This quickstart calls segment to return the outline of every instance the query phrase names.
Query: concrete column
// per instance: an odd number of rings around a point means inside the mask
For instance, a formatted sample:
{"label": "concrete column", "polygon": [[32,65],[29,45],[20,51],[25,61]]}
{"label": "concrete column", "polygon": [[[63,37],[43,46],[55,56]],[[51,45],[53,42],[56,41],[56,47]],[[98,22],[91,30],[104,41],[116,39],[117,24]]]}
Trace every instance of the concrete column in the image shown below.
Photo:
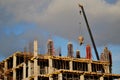
{"label": "concrete column", "polygon": [[107,68],[107,72],[110,73],[110,68],[108,64]]}
{"label": "concrete column", "polygon": [[34,80],[38,80],[38,76],[36,76],[35,75]]}
{"label": "concrete column", "polygon": [[88,72],[92,72],[92,67],[91,63],[88,63]]}
{"label": "concrete column", "polygon": [[84,80],[84,75],[80,75],[80,80]]}
{"label": "concrete column", "polygon": [[110,73],[108,64],[107,66],[104,66],[105,72],[106,73]]}
{"label": "concrete column", "polygon": [[13,80],[16,80],[16,69],[13,69]]}
{"label": "concrete column", "polygon": [[28,77],[32,76],[31,75],[31,63],[32,62],[28,61]]}
{"label": "concrete column", "polygon": [[38,70],[37,59],[34,59],[34,76],[37,76],[38,74]]}
{"label": "concrete column", "polygon": [[7,61],[6,60],[4,65],[6,67],[3,69],[7,70]]}
{"label": "concrete column", "polygon": [[58,80],[62,80],[62,73],[61,73],[59,74],[58,75]]}
{"label": "concrete column", "polygon": [[34,40],[34,58],[35,56],[34,63],[34,76],[37,76],[38,74],[38,69],[37,61],[36,57],[37,59],[38,48],[38,44],[37,40]]}
{"label": "concrete column", "polygon": [[52,73],[53,72],[52,61],[52,59],[49,59],[49,71],[47,72]]}
{"label": "concrete column", "polygon": [[49,80],[53,80],[52,76],[49,76]]}
{"label": "concrete column", "polygon": [[73,65],[71,60],[69,63],[70,70],[73,70]]}
{"label": "concrete column", "polygon": [[4,80],[7,80],[7,76],[4,76]]}
{"label": "concrete column", "polygon": [[[4,70],[5,72],[7,69],[7,61],[5,61],[4,67],[5,65]],[[4,80],[7,80],[7,76],[4,76]]]}
{"label": "concrete column", "polygon": [[40,64],[39,66],[38,64],[37,69],[38,74],[40,74]]}
{"label": "concrete column", "polygon": [[16,68],[15,70],[16,66],[16,55],[14,53],[13,58],[13,80],[16,80]]}
{"label": "concrete column", "polygon": [[47,75],[48,73],[48,68],[49,67],[45,66],[45,71]]}
{"label": "concrete column", "polygon": [[13,58],[13,68],[16,68],[16,55],[14,53]]}
{"label": "concrete column", "polygon": [[38,44],[37,40],[34,40],[34,57],[37,57],[38,49]]}
{"label": "concrete column", "polygon": [[102,77],[101,75],[100,80],[104,80],[103,75]]}
{"label": "concrete column", "polygon": [[24,62],[23,69],[23,79],[27,78],[26,77],[26,64]]}

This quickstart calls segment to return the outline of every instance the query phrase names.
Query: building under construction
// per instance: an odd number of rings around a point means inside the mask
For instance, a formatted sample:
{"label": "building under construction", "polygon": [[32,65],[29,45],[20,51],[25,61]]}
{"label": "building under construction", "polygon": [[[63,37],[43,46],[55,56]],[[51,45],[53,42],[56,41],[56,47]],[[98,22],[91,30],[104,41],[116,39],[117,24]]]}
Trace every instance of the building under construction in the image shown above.
{"label": "building under construction", "polygon": [[[67,46],[68,52],[66,57],[61,55],[62,54],[60,50],[58,53],[60,54],[57,56],[55,55],[56,53],[54,49],[54,44],[52,40],[48,40],[47,47],[47,53],[43,54],[38,53],[38,45],[37,40],[34,40],[33,45],[33,51],[26,51],[26,49],[22,52],[16,52],[12,55],[7,58],[1,62],[0,63],[0,80],[120,80],[120,74],[112,74],[112,56],[110,51],[109,51],[106,46],[105,48],[101,54],[100,59],[99,58],[95,44],[89,26],[84,10],[83,6],[79,5],[79,7],[81,7],[87,26],[93,46],[94,49],[97,57],[97,61],[93,60],[92,59],[91,46],[89,45],[86,46],[86,57],[82,58],[80,54],[80,50],[79,50],[76,51],[76,56],[73,56],[74,51],[73,46],[73,45],[70,41]],[[84,38],[81,36],[79,37],[80,45],[84,43],[83,42]],[[31,46],[30,47],[31,49]]]}
{"label": "building under construction", "polygon": [[[33,53],[27,52],[26,51],[22,52],[16,52],[12,55],[7,58],[0,63],[0,80],[112,80],[117,79],[115,80],[120,80],[120,75],[118,74],[112,74],[111,69],[111,63],[105,56],[106,52],[107,54],[107,47],[101,55],[101,60],[97,61],[92,60],[91,55],[91,49],[90,45],[87,45],[86,48],[86,57],[84,58],[83,59],[80,55],[80,51],[78,50],[76,51],[76,55],[77,56],[73,57],[73,47],[72,43],[69,42],[67,47],[68,51],[68,56],[66,57],[61,56],[61,53],[59,53],[59,56],[55,56],[54,57],[55,53],[53,45],[53,41],[51,40],[48,41],[47,46],[48,49],[46,54],[38,54],[38,44],[36,39],[34,42],[34,49]],[[104,53],[104,57],[103,55]]]}

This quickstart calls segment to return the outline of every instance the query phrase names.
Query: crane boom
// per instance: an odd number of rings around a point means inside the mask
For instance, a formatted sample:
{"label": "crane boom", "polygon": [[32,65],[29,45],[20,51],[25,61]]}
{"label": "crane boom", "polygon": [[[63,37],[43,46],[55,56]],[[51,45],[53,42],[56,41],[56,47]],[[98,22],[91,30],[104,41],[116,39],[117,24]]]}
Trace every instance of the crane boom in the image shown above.
{"label": "crane boom", "polygon": [[81,9],[83,13],[83,14],[86,24],[88,30],[92,43],[96,56],[97,60],[99,60],[99,57],[97,49],[93,38],[91,30],[89,26],[85,12],[83,6],[79,4],[79,6]]}

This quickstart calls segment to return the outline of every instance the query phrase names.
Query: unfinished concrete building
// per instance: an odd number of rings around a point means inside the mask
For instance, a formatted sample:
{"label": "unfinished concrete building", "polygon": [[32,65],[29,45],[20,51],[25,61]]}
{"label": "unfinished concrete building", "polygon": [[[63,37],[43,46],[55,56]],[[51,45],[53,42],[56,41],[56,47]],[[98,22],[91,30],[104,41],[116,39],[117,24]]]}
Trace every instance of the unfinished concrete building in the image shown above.
{"label": "unfinished concrete building", "polygon": [[109,66],[110,66],[110,62],[106,61],[95,61],[89,58],[83,58],[80,56],[80,52],[78,49],[76,52],[76,57],[73,57],[73,48],[72,43],[69,43],[68,46],[68,55],[67,57],[61,56],[54,56],[54,52],[55,53],[53,49],[53,41],[51,40],[48,41],[48,50],[46,54],[38,54],[38,49],[37,40],[35,40],[34,43],[34,49],[33,53],[26,52],[16,52],[12,55],[7,58],[0,63],[0,80],[112,80],[117,79],[115,80],[120,80],[120,74],[114,74],[110,73]]}

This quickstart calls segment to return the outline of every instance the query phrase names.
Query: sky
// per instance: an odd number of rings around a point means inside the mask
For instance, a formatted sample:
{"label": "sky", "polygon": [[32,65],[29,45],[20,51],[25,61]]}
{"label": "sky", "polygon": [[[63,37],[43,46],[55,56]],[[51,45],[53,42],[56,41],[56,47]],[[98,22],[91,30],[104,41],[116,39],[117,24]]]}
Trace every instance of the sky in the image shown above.
{"label": "sky", "polygon": [[[106,45],[111,52],[112,52],[113,62],[113,72],[116,73],[120,73],[119,57],[120,56],[119,51],[120,53],[120,35],[119,37],[120,29],[120,9],[119,11],[120,4],[120,0],[0,0],[0,61],[13,54],[11,53],[13,53],[17,51],[23,51],[25,46],[26,47],[28,48],[28,44],[34,40],[35,39],[37,39],[39,44],[39,53],[43,54],[47,51],[46,47],[47,41],[48,39],[52,39],[54,41],[54,45],[56,50],[60,47],[62,48],[62,55],[67,55],[67,44],[70,40],[73,44],[74,48],[74,53],[78,48],[81,52],[81,56],[85,57],[85,47],[87,44],[91,44],[91,46],[92,46],[91,42],[82,13],[80,16],[79,11],[81,10],[78,6],[79,3],[83,5],[88,19],[89,24],[93,34],[94,38],[99,54],[99,56],[102,51]],[[85,42],[83,46],[79,46],[78,40],[77,40],[80,35],[84,36]],[[92,54],[93,52],[93,59],[97,60],[93,49]]]}

